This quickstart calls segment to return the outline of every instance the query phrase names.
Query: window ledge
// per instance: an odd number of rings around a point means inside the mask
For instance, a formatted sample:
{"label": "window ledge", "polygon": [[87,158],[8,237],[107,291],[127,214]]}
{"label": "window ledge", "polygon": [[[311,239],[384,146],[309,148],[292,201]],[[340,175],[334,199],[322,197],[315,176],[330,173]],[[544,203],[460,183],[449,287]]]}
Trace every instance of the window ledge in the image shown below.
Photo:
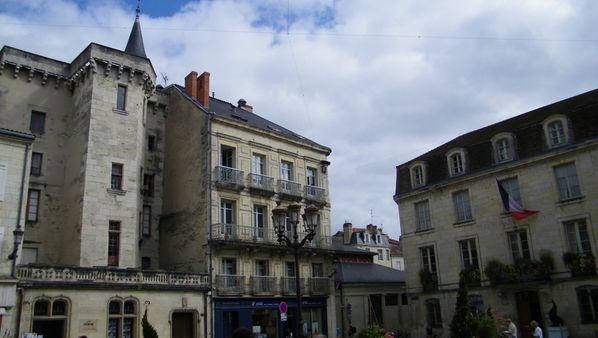
{"label": "window ledge", "polygon": [[125,190],[117,189],[108,188],[107,191],[107,192],[111,194],[116,195],[124,196],[126,193],[126,191]]}
{"label": "window ledge", "polygon": [[471,225],[475,224],[475,219],[467,219],[469,220],[459,221],[452,224],[455,226],[464,226]]}
{"label": "window ledge", "polygon": [[117,108],[113,108],[113,112],[121,115],[129,115],[128,111],[124,110],[121,110]]}
{"label": "window ledge", "polygon": [[557,204],[559,206],[565,206],[571,204],[580,203],[584,201],[585,201],[585,196],[581,195],[579,196],[563,200],[558,201]]}
{"label": "window ledge", "polygon": [[414,232],[417,234],[423,233],[430,232],[434,231],[434,228],[432,227],[424,229],[418,229]]}

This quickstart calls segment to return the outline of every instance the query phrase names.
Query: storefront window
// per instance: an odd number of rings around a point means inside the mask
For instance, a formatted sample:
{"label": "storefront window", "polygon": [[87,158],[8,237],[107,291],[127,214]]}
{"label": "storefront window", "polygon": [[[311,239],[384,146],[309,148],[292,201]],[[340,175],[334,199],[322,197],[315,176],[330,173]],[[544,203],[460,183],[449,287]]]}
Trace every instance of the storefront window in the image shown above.
{"label": "storefront window", "polygon": [[276,338],[277,311],[269,309],[256,309],[252,311],[252,329],[255,338]]}

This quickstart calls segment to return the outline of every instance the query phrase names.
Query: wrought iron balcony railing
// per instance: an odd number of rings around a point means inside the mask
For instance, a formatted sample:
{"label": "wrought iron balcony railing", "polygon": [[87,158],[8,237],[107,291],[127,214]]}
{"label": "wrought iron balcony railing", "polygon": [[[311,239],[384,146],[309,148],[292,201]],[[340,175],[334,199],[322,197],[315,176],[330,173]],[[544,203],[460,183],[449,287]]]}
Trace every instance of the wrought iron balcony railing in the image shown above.
{"label": "wrought iron balcony railing", "polygon": [[305,198],[312,201],[319,202],[326,202],[326,200],[325,189],[315,186],[308,185],[306,186],[305,187]]}
{"label": "wrought iron balcony railing", "polygon": [[43,267],[19,266],[16,271],[18,279],[26,281],[40,282],[83,283],[109,284],[154,285],[177,286],[175,287],[185,286],[201,288],[205,287],[209,287],[209,274],[196,274],[153,271],[126,269],[106,268],[68,267]]}
{"label": "wrought iron balcony railing", "polygon": [[[296,293],[296,278],[294,277],[281,277],[281,294],[286,295],[295,295]],[[300,285],[302,284],[300,281]]]}
{"label": "wrought iron balcony railing", "polygon": [[[220,240],[235,241],[247,243],[272,244],[279,245],[275,230],[266,226],[262,227],[245,226],[234,224],[229,224],[217,223],[212,225],[211,230],[211,240]],[[318,234],[312,241],[307,243],[306,246],[312,248],[330,248],[332,245],[332,236],[322,236]],[[305,233],[301,232],[297,235],[302,238],[307,234]],[[290,232],[287,236],[291,236]],[[292,240],[292,236],[288,238]]]}
{"label": "wrought iron balcony railing", "polygon": [[279,192],[280,194],[288,196],[301,197],[301,185],[298,183],[290,181],[284,180],[279,180],[278,183]]}
{"label": "wrought iron balcony railing", "polygon": [[260,190],[266,192],[270,192],[274,193],[274,178],[267,176],[259,174],[250,173],[248,176],[249,187],[255,189]]}
{"label": "wrought iron balcony railing", "polygon": [[267,294],[271,295],[277,293],[276,282],[276,277],[268,276],[251,276],[251,281],[252,293],[255,295],[259,294],[262,295]]}
{"label": "wrought iron balcony railing", "polygon": [[215,276],[215,284],[218,294],[240,295],[245,293],[245,276],[239,275],[234,275],[223,274]]}
{"label": "wrought iron balcony railing", "polygon": [[321,295],[328,294],[330,291],[330,279],[326,277],[313,277],[309,278],[309,289],[311,294],[314,295]]}
{"label": "wrought iron balcony railing", "polygon": [[239,189],[244,187],[244,176],[243,171],[233,168],[222,166],[217,166],[214,173],[215,183],[219,186],[223,187],[227,187],[235,189]]}

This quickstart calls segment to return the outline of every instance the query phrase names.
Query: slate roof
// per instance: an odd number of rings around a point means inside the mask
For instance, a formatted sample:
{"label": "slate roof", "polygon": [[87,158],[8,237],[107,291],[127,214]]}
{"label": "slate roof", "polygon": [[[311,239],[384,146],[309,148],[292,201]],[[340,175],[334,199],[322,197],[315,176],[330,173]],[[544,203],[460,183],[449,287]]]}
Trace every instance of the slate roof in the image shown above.
{"label": "slate roof", "polygon": [[143,39],[141,29],[139,17],[140,11],[139,7],[137,7],[137,12],[135,21],[133,26],[125,49],[125,53],[136,56],[147,58],[146,53],[144,47]]}
{"label": "slate roof", "polygon": [[405,272],[380,265],[372,263],[371,264],[365,263],[336,263],[334,267],[336,272],[335,277],[335,281],[345,284],[356,283],[405,283]]}
{"label": "slate roof", "polygon": [[313,141],[277,124],[262,117],[253,112],[250,112],[238,107],[231,103],[212,97],[210,97],[210,104],[209,108],[205,108],[196,100],[186,94],[184,87],[177,85],[173,85],[166,88],[174,87],[183,95],[197,106],[201,108],[204,112],[208,111],[216,116],[227,119],[272,133],[280,135],[292,140],[312,146],[321,148],[329,154],[331,153],[331,149]]}
{"label": "slate roof", "polygon": [[[480,172],[552,152],[561,151],[562,147],[547,148],[542,123],[547,118],[553,115],[560,114],[568,117],[572,138],[571,142],[563,147],[570,147],[573,144],[577,144],[598,139],[598,88],[591,91],[554,103],[462,135],[432,150],[398,166],[395,197],[442,182],[461,179],[471,174]],[[493,150],[491,138],[502,132],[508,132],[514,135],[516,153],[515,160],[501,164],[494,163],[492,158]],[[446,153],[453,148],[465,148],[467,159],[467,174],[454,177],[449,177]],[[415,161],[423,161],[426,165],[426,185],[413,189],[411,185],[409,166]]]}
{"label": "slate roof", "polygon": [[10,137],[16,138],[24,140],[33,140],[35,139],[35,135],[28,133],[4,128],[0,128],[0,135]]}

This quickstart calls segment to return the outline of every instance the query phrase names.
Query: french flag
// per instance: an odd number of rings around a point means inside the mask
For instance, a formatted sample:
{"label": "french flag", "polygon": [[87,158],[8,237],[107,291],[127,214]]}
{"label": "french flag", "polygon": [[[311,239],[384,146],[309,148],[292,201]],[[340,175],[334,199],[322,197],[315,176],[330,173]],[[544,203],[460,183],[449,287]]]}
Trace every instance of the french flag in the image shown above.
{"label": "french flag", "polygon": [[509,212],[513,219],[520,220],[532,215],[538,213],[538,211],[533,211],[522,208],[512,197],[510,197],[506,190],[502,186],[498,180],[497,181],[498,188],[500,193],[504,208],[508,212]]}

